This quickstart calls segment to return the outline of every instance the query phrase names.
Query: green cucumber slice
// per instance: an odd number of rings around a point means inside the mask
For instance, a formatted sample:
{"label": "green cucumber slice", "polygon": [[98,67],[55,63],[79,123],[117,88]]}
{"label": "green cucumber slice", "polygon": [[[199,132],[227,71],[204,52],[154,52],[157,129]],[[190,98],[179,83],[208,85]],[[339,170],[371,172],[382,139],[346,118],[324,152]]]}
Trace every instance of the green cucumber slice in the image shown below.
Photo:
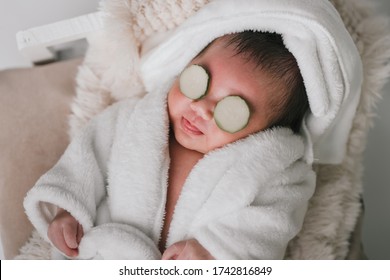
{"label": "green cucumber slice", "polygon": [[216,123],[219,128],[226,132],[231,133],[235,133],[245,128],[249,121],[250,115],[250,111],[249,107],[247,103],[244,99],[239,96],[227,96],[218,102],[214,110],[214,118]]}
{"label": "green cucumber slice", "polygon": [[197,65],[192,65],[188,67],[181,73],[179,83],[180,81],[180,91],[187,97],[194,100],[197,100],[203,97],[207,92],[209,84],[209,75],[205,69],[201,66]]}

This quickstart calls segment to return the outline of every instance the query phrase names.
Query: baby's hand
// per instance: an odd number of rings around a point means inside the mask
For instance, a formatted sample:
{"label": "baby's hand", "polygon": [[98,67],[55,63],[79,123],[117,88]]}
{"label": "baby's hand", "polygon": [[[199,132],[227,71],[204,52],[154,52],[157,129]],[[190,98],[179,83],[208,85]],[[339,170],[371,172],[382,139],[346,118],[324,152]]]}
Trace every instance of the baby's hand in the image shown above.
{"label": "baby's hand", "polygon": [[162,260],[211,260],[215,258],[195,239],[190,239],[182,241],[176,243],[167,248],[162,257]]}
{"label": "baby's hand", "polygon": [[58,249],[66,255],[70,257],[76,257],[78,254],[78,246],[83,235],[83,228],[73,216],[68,212],[62,209],[60,209],[55,217],[50,224],[48,228],[48,237],[56,248]]}

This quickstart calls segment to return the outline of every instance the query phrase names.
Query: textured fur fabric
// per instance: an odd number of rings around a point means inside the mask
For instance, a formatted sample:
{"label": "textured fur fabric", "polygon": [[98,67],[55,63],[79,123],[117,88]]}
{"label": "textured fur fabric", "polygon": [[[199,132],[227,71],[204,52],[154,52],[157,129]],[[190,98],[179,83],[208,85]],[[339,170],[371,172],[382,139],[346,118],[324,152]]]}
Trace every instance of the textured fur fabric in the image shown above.
{"label": "textured fur fabric", "polygon": [[[390,51],[388,47],[390,43],[389,27],[387,19],[377,15],[371,0],[331,0],[340,14],[358,48],[362,58],[364,71],[364,80],[361,99],[348,142],[347,155],[341,165],[316,165],[317,177],[317,185],[316,192],[311,201],[301,232],[290,242],[285,258],[290,259],[345,259],[348,255],[351,246],[350,237],[361,213],[362,175],[362,157],[365,146],[368,129],[372,123],[374,106],[379,99],[381,90],[390,74]],[[132,94],[142,95],[143,89],[138,72],[140,55],[145,40],[153,37],[157,33],[163,33],[178,25],[207,2],[207,0],[167,0],[130,0],[124,1],[113,0],[103,2],[102,10],[107,13],[105,30],[91,45],[78,76],[77,97],[72,107],[73,111],[71,118],[71,135],[75,134],[92,116],[98,113],[111,103]],[[48,247],[36,247],[33,242],[42,242],[34,235],[31,241],[22,249],[20,258],[44,258],[48,255],[46,251],[42,255],[40,249]]]}

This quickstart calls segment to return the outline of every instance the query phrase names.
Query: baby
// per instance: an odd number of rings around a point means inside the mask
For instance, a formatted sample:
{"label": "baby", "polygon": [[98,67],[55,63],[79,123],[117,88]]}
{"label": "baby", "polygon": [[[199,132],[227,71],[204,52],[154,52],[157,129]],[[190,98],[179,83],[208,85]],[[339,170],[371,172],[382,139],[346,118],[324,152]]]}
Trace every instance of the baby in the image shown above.
{"label": "baby", "polygon": [[[303,160],[304,146],[300,132],[302,120],[309,107],[303,80],[294,56],[285,48],[281,35],[265,32],[246,31],[219,37],[198,54],[164,94],[151,92],[142,99],[119,102],[91,121],[87,128],[72,142],[56,166],[41,178],[27,196],[25,206],[32,222],[41,233],[47,231],[47,237],[56,248],[68,257],[77,257],[81,251],[79,247],[90,231],[104,224],[126,224],[126,231],[134,241],[129,250],[137,250],[139,240],[148,245],[153,253],[136,255],[141,258],[186,259],[266,259],[283,258],[287,244],[300,230],[309,200],[314,190],[315,176],[310,166]],[[56,214],[49,214],[32,204],[37,203],[57,206]],[[149,114],[157,116],[155,124],[147,121]],[[152,159],[146,163],[143,157]]]}

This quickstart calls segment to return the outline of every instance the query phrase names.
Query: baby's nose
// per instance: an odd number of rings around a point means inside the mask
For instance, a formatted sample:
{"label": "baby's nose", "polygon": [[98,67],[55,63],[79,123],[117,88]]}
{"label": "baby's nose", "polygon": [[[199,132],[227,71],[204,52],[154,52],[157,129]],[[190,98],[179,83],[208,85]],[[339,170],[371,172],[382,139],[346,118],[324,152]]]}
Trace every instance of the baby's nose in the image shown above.
{"label": "baby's nose", "polygon": [[214,106],[204,99],[200,100],[191,102],[190,107],[198,116],[207,121],[210,121],[213,117],[213,110]]}

